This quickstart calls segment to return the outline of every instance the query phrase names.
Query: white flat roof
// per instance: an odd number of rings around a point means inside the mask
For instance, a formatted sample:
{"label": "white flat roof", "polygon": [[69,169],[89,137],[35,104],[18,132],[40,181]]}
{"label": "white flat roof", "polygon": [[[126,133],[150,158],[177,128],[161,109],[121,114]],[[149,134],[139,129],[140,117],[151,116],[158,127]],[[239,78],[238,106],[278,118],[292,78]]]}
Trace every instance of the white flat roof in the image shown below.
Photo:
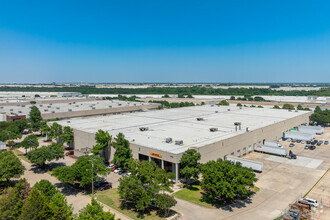
{"label": "white flat roof", "polygon": [[[34,104],[40,110],[41,114],[47,114],[64,112],[68,112],[71,110],[72,112],[77,111],[101,109],[115,108],[129,106],[137,106],[146,105],[150,103],[138,102],[133,102],[114,100],[105,100],[83,101],[76,101],[71,99],[70,98],[71,102],[63,103],[46,103]],[[28,115],[30,111],[32,104],[23,104],[17,103],[16,105],[8,106],[0,106],[0,112],[3,112],[10,116],[15,115]]]}
{"label": "white flat roof", "polygon": [[[163,110],[157,110],[145,112],[140,112],[108,116],[100,116],[88,118],[75,118],[68,120],[57,121],[57,123],[90,133],[95,133],[100,129],[107,131],[114,136],[122,132],[130,142],[139,145],[176,154],[182,153],[190,147],[200,147],[226,139],[246,132],[246,127],[250,131],[276,123],[299,115],[306,114],[306,111],[290,112],[286,110],[280,110],[265,108],[241,108],[234,106],[214,106],[207,105],[201,106],[179,108]],[[242,126],[241,131],[235,131],[234,122],[241,122]],[[175,145],[175,140],[182,140],[184,145]],[[169,137],[173,139],[173,143],[166,143],[165,140]],[[139,127],[148,127],[148,131],[140,131]],[[217,132],[210,132],[209,128],[218,128]],[[206,119],[202,121],[196,121],[198,117]]]}

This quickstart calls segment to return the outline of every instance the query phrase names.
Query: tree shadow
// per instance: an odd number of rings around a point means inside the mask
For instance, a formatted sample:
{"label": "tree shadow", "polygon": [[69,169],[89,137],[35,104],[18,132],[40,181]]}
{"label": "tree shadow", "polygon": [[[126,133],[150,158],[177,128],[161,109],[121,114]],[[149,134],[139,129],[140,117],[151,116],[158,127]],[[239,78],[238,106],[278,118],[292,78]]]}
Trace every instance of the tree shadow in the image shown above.
{"label": "tree shadow", "polygon": [[61,182],[53,184],[61,191],[61,193],[65,195],[65,196],[76,195],[81,192],[85,192],[81,189],[78,189],[75,187],[69,184],[65,183],[62,183]]}
{"label": "tree shadow", "polygon": [[62,166],[65,166],[66,164],[62,162],[50,162],[50,163],[42,165],[34,164],[31,166],[30,170],[34,172],[36,174],[43,174],[49,171],[52,171],[54,168]]}

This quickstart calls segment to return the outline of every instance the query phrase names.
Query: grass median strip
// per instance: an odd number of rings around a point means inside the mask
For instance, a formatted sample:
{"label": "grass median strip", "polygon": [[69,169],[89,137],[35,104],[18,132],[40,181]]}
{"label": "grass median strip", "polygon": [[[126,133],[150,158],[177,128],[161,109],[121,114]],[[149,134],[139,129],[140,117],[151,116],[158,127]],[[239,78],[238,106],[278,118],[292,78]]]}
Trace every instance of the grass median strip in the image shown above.
{"label": "grass median strip", "polygon": [[15,155],[21,159],[29,163],[31,163],[27,157],[26,157],[24,153],[17,149],[14,149],[12,150]]}

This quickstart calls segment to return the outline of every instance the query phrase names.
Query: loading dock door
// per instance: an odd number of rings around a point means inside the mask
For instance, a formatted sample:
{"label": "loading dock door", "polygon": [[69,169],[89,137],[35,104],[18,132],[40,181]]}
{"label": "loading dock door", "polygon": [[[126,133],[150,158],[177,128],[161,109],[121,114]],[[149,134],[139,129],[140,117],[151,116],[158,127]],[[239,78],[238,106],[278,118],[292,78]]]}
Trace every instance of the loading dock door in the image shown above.
{"label": "loading dock door", "polygon": [[237,157],[240,157],[241,156],[240,151],[239,149],[237,152]]}

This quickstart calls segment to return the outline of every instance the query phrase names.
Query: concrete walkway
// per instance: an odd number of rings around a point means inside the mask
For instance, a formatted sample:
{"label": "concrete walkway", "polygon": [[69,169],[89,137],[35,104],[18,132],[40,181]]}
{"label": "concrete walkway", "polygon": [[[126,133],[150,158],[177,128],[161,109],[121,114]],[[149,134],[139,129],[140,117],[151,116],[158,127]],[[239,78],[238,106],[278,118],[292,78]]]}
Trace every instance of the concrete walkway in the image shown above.
{"label": "concrete walkway", "polygon": [[[77,213],[88,204],[91,202],[91,197],[71,187],[70,185],[61,183],[58,179],[54,177],[47,173],[42,172],[38,169],[34,167],[29,163],[23,160],[21,160],[22,164],[26,167],[26,170],[23,175],[22,178],[26,178],[29,183],[30,183],[31,187],[36,183],[43,179],[50,181],[53,184],[66,196],[68,204],[72,204],[74,213]],[[115,214],[117,219],[118,218],[119,218],[123,220],[130,219],[129,217],[111,208],[104,204],[101,204],[104,206],[104,210]]]}

